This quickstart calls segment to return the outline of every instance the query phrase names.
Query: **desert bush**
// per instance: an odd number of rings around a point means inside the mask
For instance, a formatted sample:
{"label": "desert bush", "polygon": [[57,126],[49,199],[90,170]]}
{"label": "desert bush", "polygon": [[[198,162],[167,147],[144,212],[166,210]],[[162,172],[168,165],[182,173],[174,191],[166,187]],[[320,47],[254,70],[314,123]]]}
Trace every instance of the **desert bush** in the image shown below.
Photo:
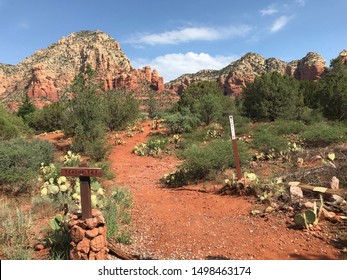
{"label": "desert bush", "polygon": [[142,143],[134,147],[133,152],[135,154],[141,156],[151,156],[155,157],[159,156],[165,151],[168,144],[168,139],[160,137],[158,137],[151,139],[146,143]]}
{"label": "desert bush", "polygon": [[276,120],[274,123],[274,129],[277,135],[285,135],[298,134],[304,130],[305,130],[305,126],[303,122],[299,121],[291,120]]}
{"label": "desert bush", "polygon": [[7,140],[18,137],[22,135],[27,134],[29,131],[28,127],[25,125],[22,118],[17,116],[16,115],[6,111],[6,110],[0,103],[0,140]]}
{"label": "desert bush", "polygon": [[26,260],[31,259],[31,255],[28,249],[30,237],[30,230],[32,226],[32,217],[30,212],[24,212],[7,202],[2,202],[0,210],[1,215],[0,220],[0,243],[1,251],[5,254],[7,259],[16,260]]}
{"label": "desert bush", "polygon": [[347,127],[343,123],[333,122],[321,122],[308,126],[305,131],[300,134],[300,136],[305,144],[308,146],[323,147],[335,143],[346,141],[347,137]]}
{"label": "desert bush", "polygon": [[165,127],[167,127],[170,134],[178,134],[186,132],[190,132],[197,127],[198,123],[198,118],[192,114],[191,114],[189,110],[187,109],[188,110],[183,110],[183,112],[178,112],[164,115],[164,123]]}
{"label": "desert bush", "polygon": [[245,115],[255,120],[268,120],[272,121],[279,118],[290,119],[300,119],[304,105],[304,98],[298,81],[291,77],[282,75],[276,72],[272,72],[256,77],[254,81],[247,83],[247,87],[243,89],[243,111]]}
{"label": "desert bush", "polygon": [[106,126],[110,131],[114,131],[119,130],[126,128],[128,124],[135,122],[139,118],[140,114],[139,105],[139,101],[132,96],[130,92],[113,91],[109,91],[104,94],[103,99],[103,109],[105,113],[104,120]]}
{"label": "desert bush", "polygon": [[203,82],[194,83],[190,84],[180,97],[180,99],[178,102],[178,111],[185,115],[185,112],[188,111],[198,120],[198,124],[208,125],[213,122],[218,122],[223,124],[226,124],[228,120],[227,116],[235,112],[236,108],[234,103],[229,97],[225,96],[223,92],[218,83],[214,82],[202,81]]}
{"label": "desert bush", "polygon": [[41,163],[50,163],[53,159],[54,151],[54,147],[51,143],[37,139],[30,140],[22,139],[14,139],[0,142],[0,185],[2,189],[7,188],[6,191],[23,192],[28,191],[31,183],[30,181],[35,178]]}
{"label": "desert bush", "polygon": [[36,107],[34,105],[31,101],[31,100],[27,94],[24,99],[17,112],[17,115],[22,118],[25,119],[26,116],[36,111]]}
{"label": "desert bush", "polygon": [[57,102],[50,105],[45,105],[42,109],[38,109],[31,113],[25,116],[25,121],[29,127],[34,129],[37,132],[50,132],[63,129],[63,120],[65,107],[65,103],[61,102]]}
{"label": "desert bush", "polygon": [[252,147],[258,151],[267,154],[276,154],[287,150],[288,149],[288,145],[287,140],[277,134],[276,131],[272,125],[268,123],[263,123],[265,124],[260,124],[256,129],[252,136],[254,140],[251,144]]}
{"label": "desert bush", "polygon": [[[251,123],[249,118],[236,114],[233,116],[234,120],[235,131],[236,135],[241,135],[249,133],[251,129]],[[230,125],[228,117],[228,123],[225,129],[228,131],[230,131]]]}
{"label": "desert bush", "polygon": [[100,94],[98,93],[99,87],[92,82],[93,71],[89,67],[86,75],[80,74],[75,78],[69,90],[74,94],[74,98],[68,101],[66,111],[65,109],[63,128],[65,135],[73,136],[72,151],[82,153],[94,157],[96,154],[99,159],[107,155],[103,153],[108,150],[99,147],[105,143],[105,128],[104,121],[105,111],[103,107],[102,98]]}
{"label": "desert bush", "polygon": [[328,72],[319,82],[319,87],[315,96],[316,100],[324,115],[327,119],[337,121],[347,121],[347,66],[342,62],[340,57],[332,61],[332,68]]}
{"label": "desert bush", "polygon": [[111,239],[116,239],[120,236],[125,240],[126,227],[130,224],[131,220],[130,212],[129,211],[132,205],[131,193],[126,189],[121,188],[117,187],[113,187],[108,199],[103,210],[103,214],[107,225],[107,237]]}
{"label": "desert bush", "polygon": [[[220,140],[215,140],[206,145],[202,145],[194,144],[183,151],[180,155],[185,161],[175,173],[164,176],[163,181],[170,186],[179,186],[194,183],[200,180],[212,179],[219,173],[230,167],[235,167],[235,163],[232,146],[230,141]],[[238,142],[238,146],[240,161],[241,163],[245,163],[249,158],[246,145],[242,142]]]}

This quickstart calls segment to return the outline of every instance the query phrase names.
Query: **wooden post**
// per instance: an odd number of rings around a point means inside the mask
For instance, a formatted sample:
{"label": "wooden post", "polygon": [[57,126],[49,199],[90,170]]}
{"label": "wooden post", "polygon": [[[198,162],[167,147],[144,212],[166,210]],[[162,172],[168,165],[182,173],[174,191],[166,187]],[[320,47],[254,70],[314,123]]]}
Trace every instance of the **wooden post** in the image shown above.
{"label": "wooden post", "polygon": [[236,167],[236,172],[237,180],[240,180],[242,177],[238,150],[236,137],[234,123],[233,116],[229,116],[229,120],[230,124],[231,134],[232,144],[234,156]]}
{"label": "wooden post", "polygon": [[101,177],[102,175],[102,169],[100,168],[77,167],[66,167],[61,169],[61,174],[62,176],[73,177],[79,177],[80,179],[80,187],[81,201],[82,219],[87,219],[92,217],[91,197],[90,178],[91,177]]}

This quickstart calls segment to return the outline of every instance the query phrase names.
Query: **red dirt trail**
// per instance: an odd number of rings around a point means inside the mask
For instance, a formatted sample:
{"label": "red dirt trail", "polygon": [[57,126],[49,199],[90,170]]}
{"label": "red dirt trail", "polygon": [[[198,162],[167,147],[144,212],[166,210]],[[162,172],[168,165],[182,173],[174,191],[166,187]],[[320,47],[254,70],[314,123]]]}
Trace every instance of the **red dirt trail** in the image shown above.
{"label": "red dirt trail", "polygon": [[106,182],[107,187],[116,184],[129,189],[133,195],[132,222],[132,245],[122,245],[123,249],[144,259],[174,259],[178,260],[189,259],[239,259],[243,260],[252,259],[278,260],[297,259],[339,259],[339,251],[321,238],[315,237],[312,233],[288,228],[288,218],[283,214],[271,214],[263,218],[249,214],[254,207],[253,199],[248,197],[222,196],[214,192],[222,186],[191,186],[186,188],[172,189],[164,188],[159,179],[166,173],[174,171],[179,162],[177,158],[165,155],[161,158],[147,157],[141,157],[131,153],[134,146],[147,141],[151,130],[148,121],[142,123],[144,131],[129,138],[122,134],[118,134],[126,141],[125,145],[113,145],[109,160],[111,164],[111,170],[117,176],[113,180]]}

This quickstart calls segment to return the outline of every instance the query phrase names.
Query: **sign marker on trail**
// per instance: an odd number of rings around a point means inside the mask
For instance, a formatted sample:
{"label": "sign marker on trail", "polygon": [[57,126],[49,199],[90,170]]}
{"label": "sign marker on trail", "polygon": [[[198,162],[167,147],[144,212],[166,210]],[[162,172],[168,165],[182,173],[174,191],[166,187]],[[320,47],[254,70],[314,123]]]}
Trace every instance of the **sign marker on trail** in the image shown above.
{"label": "sign marker on trail", "polygon": [[80,187],[81,201],[82,219],[87,219],[92,217],[91,196],[90,177],[102,177],[102,168],[88,168],[86,163],[82,163],[80,167],[66,167],[61,169],[61,175],[69,177],[80,177]]}
{"label": "sign marker on trail", "polygon": [[240,180],[242,177],[240,163],[238,150],[236,136],[235,131],[234,120],[232,115],[230,115],[229,118],[231,133],[232,144],[235,161],[236,167],[236,175],[238,180]]}

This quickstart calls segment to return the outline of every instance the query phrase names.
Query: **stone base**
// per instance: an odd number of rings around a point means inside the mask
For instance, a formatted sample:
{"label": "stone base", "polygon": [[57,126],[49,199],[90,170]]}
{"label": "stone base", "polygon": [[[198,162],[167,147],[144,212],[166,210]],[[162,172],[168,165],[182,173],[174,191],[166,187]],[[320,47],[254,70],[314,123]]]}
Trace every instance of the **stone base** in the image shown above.
{"label": "stone base", "polygon": [[71,220],[69,221],[70,243],[72,247],[70,251],[70,260],[106,260],[107,258],[108,251],[106,239],[107,230],[105,220],[100,211],[93,209],[92,212],[92,218],[82,220],[81,215],[75,214],[71,216]]}

